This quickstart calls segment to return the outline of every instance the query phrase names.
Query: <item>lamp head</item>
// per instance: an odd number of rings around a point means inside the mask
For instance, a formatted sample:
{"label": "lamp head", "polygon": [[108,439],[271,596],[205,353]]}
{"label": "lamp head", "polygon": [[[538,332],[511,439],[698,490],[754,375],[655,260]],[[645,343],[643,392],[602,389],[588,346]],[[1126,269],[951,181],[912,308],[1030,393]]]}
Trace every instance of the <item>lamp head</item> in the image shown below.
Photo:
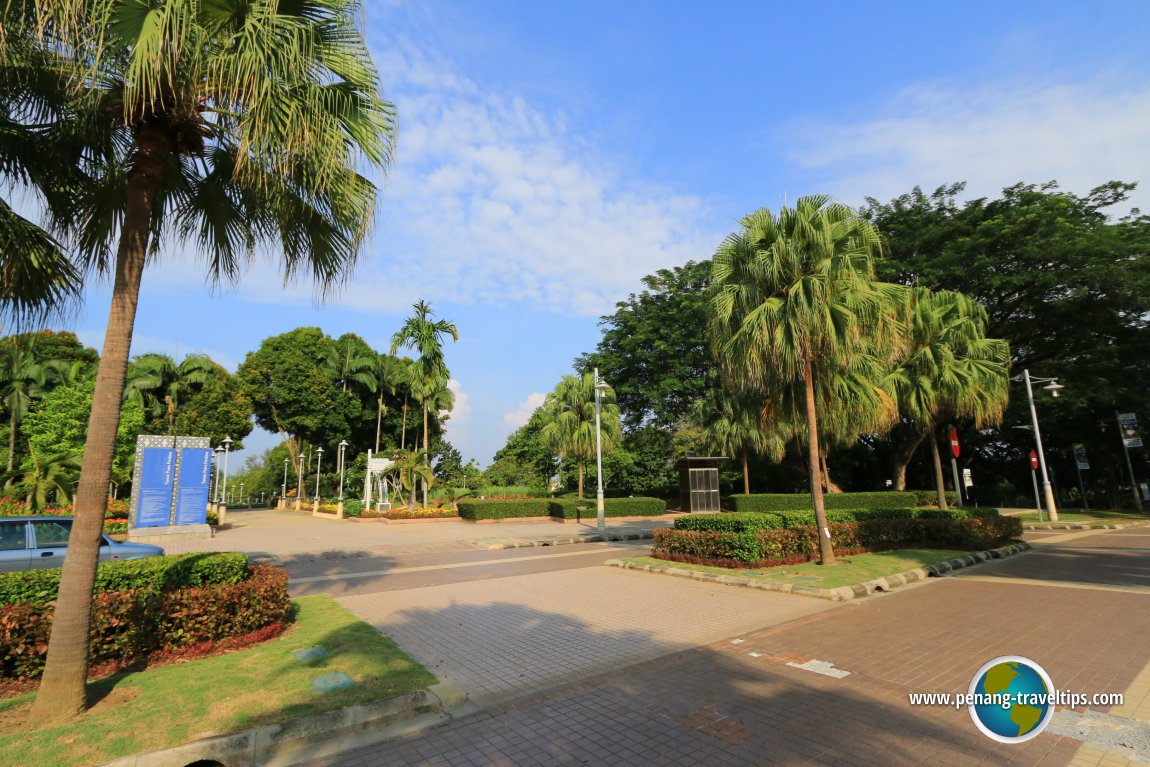
{"label": "lamp head", "polygon": [[1066,388],[1056,382],[1058,381],[1055,379],[1043,388],[1051,393],[1052,397],[1058,398],[1061,388]]}

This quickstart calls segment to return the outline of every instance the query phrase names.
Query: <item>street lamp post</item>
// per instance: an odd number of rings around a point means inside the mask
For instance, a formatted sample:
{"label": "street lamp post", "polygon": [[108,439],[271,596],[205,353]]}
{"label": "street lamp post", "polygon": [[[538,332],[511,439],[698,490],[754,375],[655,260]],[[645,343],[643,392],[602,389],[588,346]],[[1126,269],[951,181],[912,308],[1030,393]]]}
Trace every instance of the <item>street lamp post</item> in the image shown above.
{"label": "street lamp post", "polygon": [[221,491],[222,473],[222,456],[223,450],[222,446],[218,446],[214,449],[216,472],[216,481],[214,497],[217,507],[222,501]]}
{"label": "street lamp post", "polygon": [[302,509],[302,487],[304,472],[304,456],[301,448],[299,456],[299,464],[297,494],[297,498],[295,508],[298,510]]}
{"label": "street lamp post", "polygon": [[318,447],[316,451],[317,464],[316,471],[316,486],[314,504],[314,511],[319,511],[320,499],[320,474],[322,455],[324,451],[322,447]]}
{"label": "street lamp post", "polygon": [[287,505],[286,496],[286,489],[287,477],[290,459],[285,457],[284,462],[283,481],[281,490],[280,507],[286,509]]}
{"label": "street lamp post", "polygon": [[597,528],[599,532],[605,532],[605,518],[601,438],[601,394],[610,387],[599,378],[598,368],[594,368],[594,386],[596,425],[597,490],[596,502],[597,514]]}
{"label": "street lamp post", "polygon": [[345,456],[346,448],[349,444],[346,440],[342,440],[338,445],[338,453],[337,458],[338,460],[339,482],[338,513],[342,516],[344,499],[344,486]]}
{"label": "street lamp post", "polygon": [[239,502],[242,506],[244,497],[244,482],[241,480],[239,490]]}
{"label": "street lamp post", "polygon": [[1027,391],[1028,399],[1042,479],[1043,493],[1050,521],[1054,522],[1058,521],[1058,515],[1051,483],[1049,479],[1037,416],[1032,386],[1032,382],[1039,383],[1046,383],[1045,389],[1051,392],[1052,396],[1057,397],[1062,386],[1058,384],[1056,378],[1047,378],[1031,377],[1028,371],[1024,369],[1023,376]]}
{"label": "street lamp post", "polygon": [[[233,441],[227,435],[223,441],[224,449],[223,484],[224,493],[226,498],[227,491],[228,469],[228,459],[230,447]],[[218,509],[218,523],[222,526],[225,522],[227,509],[226,504]]]}

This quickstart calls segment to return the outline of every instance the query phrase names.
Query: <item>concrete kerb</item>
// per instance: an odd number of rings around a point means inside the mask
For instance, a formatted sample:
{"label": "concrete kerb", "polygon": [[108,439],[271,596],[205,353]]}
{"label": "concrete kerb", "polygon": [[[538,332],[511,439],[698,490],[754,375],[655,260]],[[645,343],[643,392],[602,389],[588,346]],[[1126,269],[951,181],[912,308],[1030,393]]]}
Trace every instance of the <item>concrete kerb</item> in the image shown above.
{"label": "concrete kerb", "polygon": [[227,767],[285,767],[379,742],[428,727],[451,718],[450,710],[465,706],[467,694],[451,682],[442,682],[427,689],[382,701],[345,708],[323,714],[294,719],[278,724],[259,727],[235,733],[208,737],[165,750],[132,755],[107,763],[102,767],[183,767],[204,760],[217,762]]}
{"label": "concrete kerb", "polygon": [[799,595],[835,601],[847,601],[890,590],[899,586],[921,581],[994,559],[1002,559],[1030,549],[1030,543],[1020,542],[992,550],[976,552],[932,565],[833,589],[823,589],[797,584],[791,584],[730,575],[712,573],[675,567],[628,562],[616,559],[605,561],[605,565],[724,584]]}
{"label": "concrete kerb", "polygon": [[1052,522],[1040,523],[1025,523],[1022,528],[1027,531],[1077,530],[1116,530],[1141,527],[1150,525],[1150,521],[1144,520],[1138,520],[1129,522],[1119,523],[1096,524]]}

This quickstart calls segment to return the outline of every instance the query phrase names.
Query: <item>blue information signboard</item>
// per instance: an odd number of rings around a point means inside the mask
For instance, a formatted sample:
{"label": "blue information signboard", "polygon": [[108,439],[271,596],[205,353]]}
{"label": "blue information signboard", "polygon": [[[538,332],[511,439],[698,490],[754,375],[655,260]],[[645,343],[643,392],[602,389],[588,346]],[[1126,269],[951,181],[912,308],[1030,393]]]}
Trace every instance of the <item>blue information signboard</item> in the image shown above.
{"label": "blue information signboard", "polygon": [[175,525],[198,524],[205,524],[212,466],[212,450],[208,448],[182,448],[180,452],[180,474],[177,492],[175,520]]}
{"label": "blue information signboard", "polygon": [[169,525],[175,472],[175,450],[171,448],[144,448],[141,469],[136,479],[138,502],[136,517],[136,527],[156,527]]}

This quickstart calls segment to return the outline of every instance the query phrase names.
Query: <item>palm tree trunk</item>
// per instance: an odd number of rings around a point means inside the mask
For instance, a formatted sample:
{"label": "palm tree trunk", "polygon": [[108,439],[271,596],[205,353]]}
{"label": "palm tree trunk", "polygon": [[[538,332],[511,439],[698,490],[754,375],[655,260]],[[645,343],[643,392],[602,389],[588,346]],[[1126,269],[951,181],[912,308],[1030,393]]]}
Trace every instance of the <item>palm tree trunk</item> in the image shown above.
{"label": "palm tree trunk", "polygon": [[382,394],[378,397],[377,418],[377,424],[375,442],[375,453],[379,453],[379,448],[381,428],[381,422],[383,411]]}
{"label": "palm tree trunk", "polygon": [[744,494],[750,495],[749,482],[748,451],[745,444],[742,451],[743,466]]}
{"label": "palm tree trunk", "polygon": [[17,425],[17,421],[15,413],[15,408],[13,408],[10,418],[10,428],[7,463],[7,473],[11,474],[14,468],[14,460],[16,443]]}
{"label": "palm tree trunk", "polygon": [[125,378],[149,237],[153,204],[172,145],[168,136],[159,130],[144,128],[137,135],[137,148],[127,182],[126,207],[116,259],[114,285],[104,343],[97,372],[68,552],[63,566],[42,681],[30,715],[38,723],[58,722],[73,718],[85,709],[90,621],[93,589]]}
{"label": "palm tree trunk", "polygon": [[934,477],[937,494],[937,502],[938,508],[943,510],[947,509],[945,493],[945,484],[941,456],[938,447],[938,443],[937,436],[932,425],[929,433],[934,473]]}
{"label": "palm tree trunk", "polygon": [[578,462],[578,500],[584,500],[584,463],[582,458]]}
{"label": "palm tree trunk", "polygon": [[829,566],[835,564],[832,542],[829,536],[829,527],[826,515],[822,490],[815,397],[812,362],[808,354],[805,360],[805,405],[808,435],[808,469],[819,542],[820,556],[820,564]]}
{"label": "palm tree trunk", "polygon": [[403,415],[401,435],[401,445],[400,447],[401,451],[405,449],[406,419],[408,409],[408,405],[406,395],[405,396],[404,404],[402,410]]}
{"label": "palm tree trunk", "polygon": [[[423,410],[424,424],[423,449],[423,458],[424,464],[429,466],[429,452],[428,448],[429,420],[428,409],[425,403]],[[427,486],[426,481],[422,477],[420,480],[423,492],[423,508],[427,509]]]}

